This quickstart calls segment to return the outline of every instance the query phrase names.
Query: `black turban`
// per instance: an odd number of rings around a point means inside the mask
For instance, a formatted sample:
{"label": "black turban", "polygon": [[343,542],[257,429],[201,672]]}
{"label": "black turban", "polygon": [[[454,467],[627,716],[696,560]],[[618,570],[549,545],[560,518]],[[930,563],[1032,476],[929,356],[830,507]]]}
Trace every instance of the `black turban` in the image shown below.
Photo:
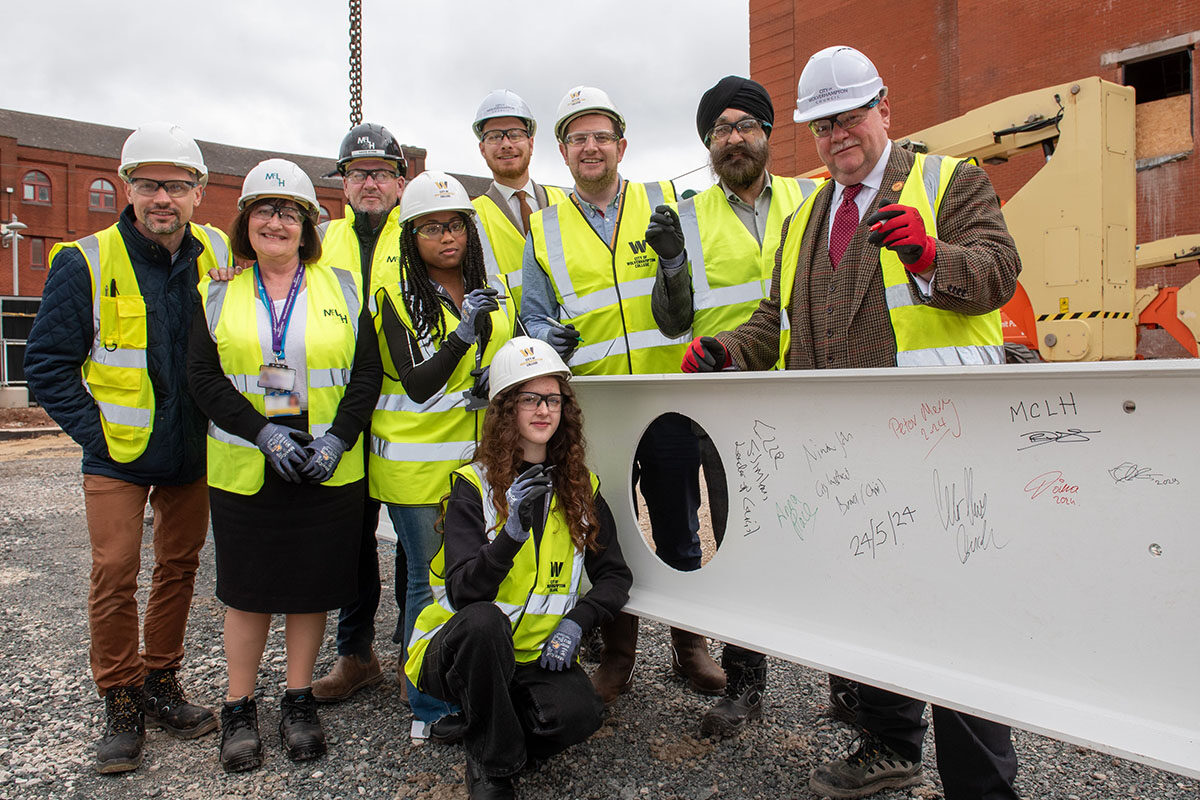
{"label": "black turban", "polygon": [[728,76],[722,79],[702,96],[697,110],[696,121],[699,136],[703,141],[723,111],[729,108],[735,108],[746,112],[762,122],[773,125],[774,115],[773,107],[769,94],[762,85],[751,79],[734,76]]}

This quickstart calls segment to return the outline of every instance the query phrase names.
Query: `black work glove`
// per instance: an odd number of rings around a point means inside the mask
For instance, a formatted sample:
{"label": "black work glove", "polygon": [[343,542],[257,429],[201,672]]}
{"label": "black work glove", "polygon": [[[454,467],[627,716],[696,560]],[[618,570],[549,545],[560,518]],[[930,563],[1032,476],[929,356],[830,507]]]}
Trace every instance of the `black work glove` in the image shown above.
{"label": "black work glove", "polygon": [[661,260],[668,261],[674,259],[684,252],[685,242],[679,217],[673,209],[666,205],[658,205],[651,217],[646,233],[646,241],[655,251]]}
{"label": "black work glove", "polygon": [[582,628],[572,620],[564,618],[560,622],[555,631],[543,646],[541,655],[538,662],[540,667],[546,670],[560,672],[572,666],[582,639]]}
{"label": "black work glove", "polygon": [[255,443],[263,453],[274,470],[286,481],[298,484],[303,481],[297,471],[305,462],[308,456],[303,447],[313,440],[309,434],[274,423],[268,422],[256,436]]}
{"label": "black work glove", "polygon": [[504,528],[505,533],[518,542],[525,542],[529,537],[533,523],[535,506],[539,500],[551,491],[552,485],[550,476],[544,472],[541,465],[534,465],[517,477],[506,493],[509,512]]}
{"label": "black work glove", "polygon": [[550,326],[548,333],[548,342],[565,362],[571,357],[578,345],[580,340],[578,331],[569,323],[562,327]]}

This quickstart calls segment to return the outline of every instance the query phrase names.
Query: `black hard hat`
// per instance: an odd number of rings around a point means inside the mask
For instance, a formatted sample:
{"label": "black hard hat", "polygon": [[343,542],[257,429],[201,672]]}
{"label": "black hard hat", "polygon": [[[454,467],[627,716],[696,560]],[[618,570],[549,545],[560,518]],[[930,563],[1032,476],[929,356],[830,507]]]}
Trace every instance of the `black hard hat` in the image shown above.
{"label": "black hard hat", "polygon": [[377,158],[394,162],[402,175],[406,170],[406,163],[400,143],[384,126],[373,123],[362,123],[350,129],[343,139],[340,147],[337,165],[339,173],[344,173],[346,164],[355,159],[364,158]]}

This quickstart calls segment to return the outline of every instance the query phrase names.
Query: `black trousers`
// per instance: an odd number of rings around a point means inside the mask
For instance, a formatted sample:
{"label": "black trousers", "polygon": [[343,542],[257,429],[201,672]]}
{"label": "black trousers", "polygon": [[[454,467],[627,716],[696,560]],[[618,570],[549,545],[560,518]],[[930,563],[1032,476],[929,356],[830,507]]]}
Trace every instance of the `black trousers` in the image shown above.
{"label": "black trousers", "polygon": [[[932,711],[938,772],[941,777],[946,800],[1020,800],[1013,786],[1017,770],[1017,760],[1008,726],[934,705]],[[865,684],[860,684],[857,722],[861,727],[878,737],[902,757],[914,761],[921,760],[922,742],[927,726],[923,716],[926,703]]]}
{"label": "black trousers", "polygon": [[655,419],[645,431],[636,449],[633,470],[633,483],[635,487],[639,484],[647,506],[657,555],[666,564],[680,571],[694,571],[701,567],[702,553],[698,534],[700,497],[699,477],[701,461],[700,445],[689,418],[674,412],[668,412]]}
{"label": "black trousers", "polygon": [[467,720],[463,743],[467,753],[490,777],[506,777],[518,773],[530,758],[542,761],[587,738],[600,727],[603,705],[586,673],[577,665],[560,673],[544,670],[535,663],[519,664],[515,663],[510,622],[494,604],[478,602],[459,610],[433,637],[423,658],[419,690],[444,701],[462,706]]}
{"label": "black trousers", "polygon": [[381,582],[377,549],[376,532],[381,505],[379,501],[367,497],[364,509],[359,555],[357,584],[358,592],[356,600],[339,611],[336,639],[336,648],[340,656],[354,655],[365,658],[370,652],[375,638],[375,615],[379,605],[381,590]]}

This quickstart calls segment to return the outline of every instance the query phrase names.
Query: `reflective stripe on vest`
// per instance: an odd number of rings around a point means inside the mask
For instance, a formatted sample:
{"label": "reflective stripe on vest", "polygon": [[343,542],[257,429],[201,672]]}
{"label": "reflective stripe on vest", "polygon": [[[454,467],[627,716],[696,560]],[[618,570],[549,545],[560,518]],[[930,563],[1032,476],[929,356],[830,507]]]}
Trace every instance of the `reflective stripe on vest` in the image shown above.
{"label": "reflective stripe on vest", "polygon": [[[372,416],[368,478],[370,495],[383,502],[404,505],[430,505],[438,503],[445,493],[449,474],[472,458],[477,437],[482,430],[483,412],[468,412],[463,392],[474,386],[474,377],[470,374],[476,365],[477,344],[472,344],[456,365],[445,386],[423,403],[417,403],[406,396],[402,383],[391,377],[397,373],[389,353],[382,327],[383,312],[378,310],[374,315],[377,334],[385,367],[382,390]],[[511,337],[512,324],[509,305],[491,313],[492,333],[483,354],[482,366],[489,365],[499,347]],[[375,305],[380,309],[389,302],[409,334],[414,329],[398,282],[378,290]],[[444,343],[444,338],[434,341],[426,339],[418,343],[420,354],[415,363],[420,363],[432,357]],[[443,305],[443,325],[447,335],[457,327],[459,319]]]}
{"label": "reflective stripe on vest", "polygon": [[[307,380],[309,433],[315,437],[328,433],[351,376],[361,303],[360,275],[354,271],[311,265],[305,271],[305,346],[307,367],[293,365]],[[263,357],[263,345],[259,339],[257,317],[261,304],[253,270],[246,270],[229,282],[202,280],[201,286],[209,332],[216,344],[226,379],[265,416],[265,391],[256,384]],[[209,486],[248,496],[262,488],[266,460],[255,444],[208,423]],[[354,440],[326,485],[339,486],[363,479],[362,435]]]}
{"label": "reflective stripe on vest", "polygon": [[[497,285],[491,278],[503,276],[517,310],[520,306],[522,262],[525,243],[525,233],[515,226],[503,210],[488,195],[479,195],[472,202],[477,212],[475,222],[481,241],[489,283]],[[567,199],[567,194],[557,187],[543,186],[547,199],[547,207],[557,204]]]}
{"label": "reflective stripe on vest", "polygon": [[681,222],[691,275],[694,313],[690,336],[711,336],[722,331],[731,330],[747,320],[768,292],[783,222],[820,184],[811,180],[771,176],[771,198],[761,245],[737,216],[719,184],[680,202],[677,209]]}
{"label": "reflective stripe on vest", "polygon": [[[518,663],[531,663],[539,657],[543,645],[567,613],[577,605],[585,558],[584,551],[575,547],[565,518],[558,508],[554,494],[546,499],[546,523],[540,539],[531,535],[522,545],[513,560],[513,565],[498,587],[494,603],[508,618],[512,627],[514,656]],[[445,591],[445,554],[444,543],[430,564],[430,582],[435,600],[419,613],[408,647],[409,655],[404,671],[418,685],[424,653],[430,640],[456,612]],[[454,474],[472,483],[480,493],[485,531],[490,542],[500,532],[505,520],[497,515],[492,497],[492,490],[481,465],[474,463],[456,470]],[[598,480],[593,473],[590,477],[593,494],[598,490]]]}
{"label": "reflective stripe on vest", "polygon": [[[880,260],[890,321],[897,340],[897,366],[972,365],[1003,363],[1003,338],[998,310],[982,315],[967,315],[935,308],[919,302],[903,264],[893,250],[880,248]],[[937,235],[937,215],[948,185],[961,159],[937,155],[916,154],[913,167],[905,181],[898,202],[918,209],[930,237]],[[776,368],[783,369],[790,344],[789,309],[801,245],[818,192],[808,197],[792,217],[780,253],[780,346]]]}
{"label": "reflective stripe on vest", "polygon": [[662,335],[653,319],[650,300],[658,258],[645,242],[645,230],[653,207],[675,197],[670,182],[643,184],[624,182],[618,204],[618,219],[612,247],[601,239],[573,201],[546,209],[531,217],[531,235],[538,264],[551,279],[564,322],[573,322],[585,341],[567,363],[576,374],[637,374],[677,372],[689,335],[673,338]]}

